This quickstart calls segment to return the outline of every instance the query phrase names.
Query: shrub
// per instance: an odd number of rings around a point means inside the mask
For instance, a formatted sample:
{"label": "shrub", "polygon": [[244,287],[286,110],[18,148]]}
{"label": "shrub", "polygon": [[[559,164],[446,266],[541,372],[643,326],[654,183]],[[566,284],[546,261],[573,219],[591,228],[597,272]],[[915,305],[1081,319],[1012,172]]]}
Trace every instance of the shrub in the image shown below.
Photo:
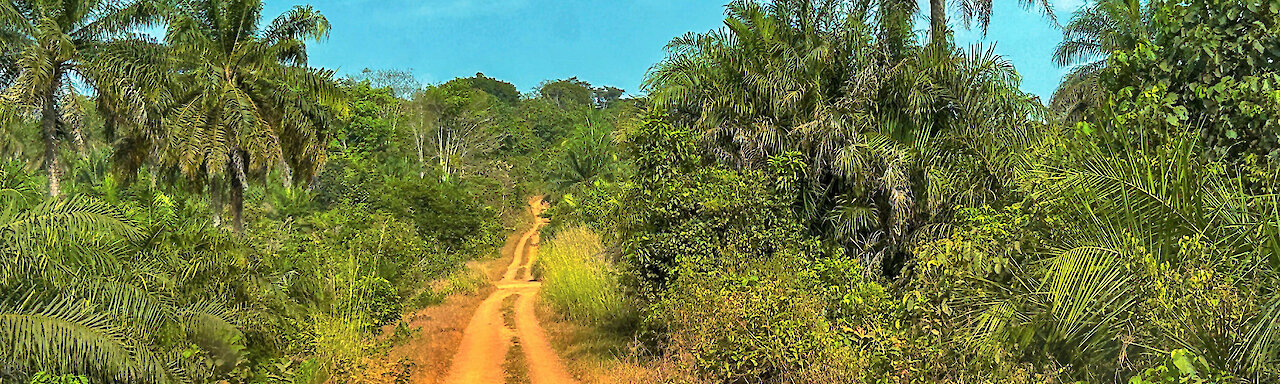
{"label": "shrub", "polygon": [[1218,370],[1212,368],[1205,359],[1184,349],[1171,351],[1165,364],[1153,367],[1129,379],[1129,384],[1222,384],[1235,382],[1230,376]]}
{"label": "shrub", "polygon": [[458,294],[474,294],[489,283],[488,277],[482,269],[474,266],[455,270],[445,278],[434,282],[413,297],[410,305],[413,309],[417,309],[442,303],[449,297]]}
{"label": "shrub", "polygon": [[398,320],[401,312],[401,305],[400,296],[388,280],[375,276],[364,276],[357,281],[350,292],[351,296],[345,303],[347,313],[356,314],[367,319],[370,328],[380,327]]}
{"label": "shrub", "polygon": [[40,371],[31,376],[27,384],[88,384],[89,380],[85,376],[79,375],[58,375],[45,371]]}
{"label": "shrub", "polygon": [[673,354],[687,360],[684,365],[698,367],[700,375],[712,382],[777,382],[800,383],[852,382],[862,370],[856,369],[853,351],[832,324],[824,316],[824,302],[806,277],[804,265],[792,255],[779,255],[764,261],[742,262],[715,273],[682,276],[648,311],[651,322],[664,328],[669,336],[667,349]]}
{"label": "shrub", "polygon": [[375,207],[412,222],[423,235],[435,239],[446,252],[457,253],[472,257],[484,256],[502,245],[504,229],[498,216],[498,209],[484,204],[477,193],[467,186],[428,178],[409,177],[387,182],[379,192],[380,198]]}

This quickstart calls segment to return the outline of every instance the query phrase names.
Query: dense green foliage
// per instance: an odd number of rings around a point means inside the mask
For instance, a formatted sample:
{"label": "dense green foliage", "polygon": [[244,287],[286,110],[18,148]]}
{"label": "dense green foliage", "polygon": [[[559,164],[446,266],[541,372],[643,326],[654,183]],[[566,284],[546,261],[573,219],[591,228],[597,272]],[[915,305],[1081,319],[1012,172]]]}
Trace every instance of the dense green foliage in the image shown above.
{"label": "dense green foliage", "polygon": [[981,46],[959,53],[945,46],[918,47],[875,36],[874,30],[910,28],[899,19],[873,18],[867,9],[845,9],[843,2],[818,2],[815,9],[784,2],[770,8],[752,3],[733,3],[725,30],[675,40],[671,56],[657,67],[648,80],[656,107],[673,110],[672,120],[701,132],[699,139],[708,143],[708,160],[741,170],[768,170],[789,185],[777,185],[786,194],[794,193],[796,211],[806,226],[858,254],[873,258],[888,275],[896,275],[905,263],[906,243],[945,220],[952,203],[986,204],[1003,198],[1021,161],[1012,154],[1037,134],[1035,119],[1044,109],[1017,88],[1018,77],[1010,64]]}
{"label": "dense green foliage", "polygon": [[[2,358],[21,372],[38,370],[83,373],[92,379],[153,382],[235,380],[261,380],[271,375],[306,381],[318,372],[303,372],[302,366],[349,364],[369,346],[365,339],[382,324],[398,321],[403,300],[422,291],[419,281],[443,277],[467,258],[492,252],[495,242],[466,253],[444,250],[431,232],[418,232],[411,219],[352,203],[300,208],[286,198],[260,204],[265,208],[300,212],[289,216],[253,212],[247,236],[237,236],[210,226],[204,216],[206,200],[180,192],[169,193],[139,184],[116,191],[112,185],[90,186],[91,191],[63,200],[45,200],[32,193],[39,189],[12,164],[4,172],[6,196],[14,198],[5,206],[4,323],[0,327],[5,339],[15,341]],[[261,192],[288,194],[287,189]]]}
{"label": "dense green foliage", "polygon": [[1068,26],[1059,60],[1080,65],[1066,78],[1052,109],[1018,89],[1019,75],[1002,59],[979,46],[960,51],[941,44],[917,45],[901,9],[889,2],[779,0],[765,4],[733,2],[723,29],[676,38],[648,79],[652,111],[616,133],[616,153],[627,173],[585,185],[550,211],[554,222],[587,224],[617,246],[614,252],[634,295],[644,308],[638,335],[683,372],[705,382],[999,382],[1003,383],[1088,382],[1176,383],[1266,382],[1280,378],[1280,302],[1273,287],[1280,281],[1280,209],[1277,197],[1275,73],[1280,59],[1274,40],[1275,6],[1238,1],[1146,2],[1106,1],[1084,8]]}
{"label": "dense green foliage", "polygon": [[[1204,1],[1187,2],[1155,1],[1147,5],[1153,13],[1149,40],[1141,40],[1137,46],[1116,53],[1102,75],[1103,87],[1110,93],[1117,94],[1108,111],[1127,123],[1133,120],[1167,121],[1170,132],[1193,131],[1199,133],[1207,158],[1234,163],[1280,162],[1280,143],[1277,138],[1280,102],[1280,65],[1275,59],[1280,56],[1280,5],[1238,1]],[[1170,135],[1155,128],[1153,132],[1138,132],[1143,135]]]}
{"label": "dense green foliage", "polygon": [[[257,0],[196,0],[172,2],[80,2],[6,1],[0,4],[0,79],[5,87],[0,179],[0,383],[148,382],[153,383],[308,383],[353,381],[363,358],[382,347],[376,336],[414,307],[439,303],[450,294],[475,291],[486,278],[463,266],[468,260],[493,256],[522,211],[526,197],[549,185],[548,168],[576,182],[612,176],[593,167],[603,151],[579,158],[579,151],[604,144],[623,112],[617,88],[596,88],[575,79],[560,82],[569,90],[585,89],[589,98],[574,104],[517,92],[513,85],[481,75],[423,87],[402,71],[368,71],[348,79],[334,79],[331,71],[307,66],[307,41],[326,37],[331,26],[317,10],[301,5],[264,24]],[[132,33],[130,28],[159,25],[167,31],[163,41]],[[61,56],[55,43],[77,45],[78,56]],[[49,58],[59,60],[52,75],[38,63]],[[97,94],[76,95],[81,80]],[[220,220],[229,205],[232,220]]]}
{"label": "dense green foliage", "polygon": [[[1099,0],[1071,16],[1055,59],[1071,68],[1049,105],[1020,89],[1020,74],[987,46],[955,47],[945,26],[946,1],[930,1],[928,40],[914,30],[915,2],[852,0],[732,1],[722,29],[677,37],[646,77],[644,98],[572,78],[547,81],[522,95],[514,85],[482,75],[422,86],[407,72],[369,71],[343,80],[307,64],[307,43],[327,36],[331,26],[317,10],[301,5],[264,24],[258,0],[102,1],[11,0],[0,4],[0,383],[350,383],[354,365],[380,347],[375,337],[409,310],[475,288],[480,280],[464,263],[493,254],[525,208],[525,196],[542,195],[552,204],[538,271],[548,304],[572,321],[636,341],[633,357],[682,383],[1252,383],[1280,381],[1280,31],[1280,5],[1239,0]],[[992,1],[959,1],[962,20],[988,24]],[[141,26],[164,26],[164,40],[133,33]]]}

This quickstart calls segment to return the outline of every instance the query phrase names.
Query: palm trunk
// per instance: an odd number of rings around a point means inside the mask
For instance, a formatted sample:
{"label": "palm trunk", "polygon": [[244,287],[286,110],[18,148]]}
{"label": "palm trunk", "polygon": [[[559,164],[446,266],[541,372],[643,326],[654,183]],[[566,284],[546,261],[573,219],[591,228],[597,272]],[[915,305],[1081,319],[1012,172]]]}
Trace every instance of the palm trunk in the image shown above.
{"label": "palm trunk", "polygon": [[212,176],[209,187],[210,207],[212,215],[212,221],[213,227],[217,228],[222,225],[222,218],[223,202],[222,197],[223,185],[220,179]]}
{"label": "palm trunk", "polygon": [[73,144],[76,148],[77,152],[82,159],[87,159],[89,155],[87,149],[82,129],[78,125],[78,124],[69,128]]}
{"label": "palm trunk", "polygon": [[930,12],[931,38],[932,44],[939,45],[946,43],[947,30],[946,11],[946,0],[930,0]]}
{"label": "palm trunk", "polygon": [[233,217],[233,229],[234,233],[239,234],[243,233],[244,228],[243,215],[243,192],[244,186],[242,181],[237,177],[233,177],[230,186],[230,200]]}
{"label": "palm trunk", "polygon": [[230,186],[230,200],[233,218],[233,230],[235,234],[242,234],[244,229],[243,210],[244,203],[243,198],[243,194],[246,187],[244,164],[241,151],[234,151],[231,158],[232,168]]}
{"label": "palm trunk", "polygon": [[291,190],[293,185],[293,174],[291,166],[282,157],[281,162],[281,169],[280,173],[282,185],[283,188],[287,190]]}
{"label": "palm trunk", "polygon": [[61,171],[57,151],[56,125],[58,116],[56,110],[54,98],[58,88],[57,73],[52,80],[44,102],[42,113],[42,134],[45,148],[45,167],[47,171],[49,180],[49,195],[56,198],[60,195],[60,181]]}

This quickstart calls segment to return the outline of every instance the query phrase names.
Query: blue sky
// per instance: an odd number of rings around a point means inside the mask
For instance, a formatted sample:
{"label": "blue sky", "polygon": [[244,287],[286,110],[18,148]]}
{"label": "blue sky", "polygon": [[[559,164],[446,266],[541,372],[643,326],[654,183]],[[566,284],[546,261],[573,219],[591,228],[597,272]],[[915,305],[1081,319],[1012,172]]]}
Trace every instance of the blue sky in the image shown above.
{"label": "blue sky", "polygon": [[[357,73],[365,68],[411,70],[423,83],[435,83],[480,72],[513,83],[523,92],[531,89],[544,80],[574,76],[597,85],[614,85],[635,93],[647,69],[663,57],[662,47],[672,38],[691,31],[702,32],[722,26],[724,0],[267,0],[264,18],[269,20],[295,4],[311,4],[327,16],[334,27],[329,39],[311,46],[311,64],[338,70],[342,74]],[[958,41],[996,43],[996,51],[1013,61],[1024,78],[1023,88],[1047,99],[1064,71],[1049,60],[1061,34],[1039,11],[1025,11],[1016,0],[995,0],[992,26],[984,41],[979,31],[957,30]],[[1082,0],[1052,0],[1063,22]]]}

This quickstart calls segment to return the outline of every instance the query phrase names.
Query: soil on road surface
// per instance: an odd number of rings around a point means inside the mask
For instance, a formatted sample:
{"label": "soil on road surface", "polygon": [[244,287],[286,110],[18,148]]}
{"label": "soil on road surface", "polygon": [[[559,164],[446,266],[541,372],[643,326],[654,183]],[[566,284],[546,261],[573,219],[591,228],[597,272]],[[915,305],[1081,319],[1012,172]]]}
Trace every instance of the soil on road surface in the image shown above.
{"label": "soil on road surface", "polygon": [[[538,231],[546,221],[538,216],[544,206],[539,198],[529,202],[535,218],[535,224],[517,243],[512,260],[501,280],[496,283],[494,292],[480,303],[463,333],[451,366],[443,382],[447,384],[485,384],[504,383],[506,376],[503,366],[508,351],[517,340],[523,353],[529,381],[533,384],[567,384],[576,382],[566,369],[564,363],[552,348],[535,314],[536,300],[542,284],[533,280],[531,272],[536,260],[539,242]],[[503,302],[512,296],[518,296],[514,309],[514,330],[505,323],[502,311]]]}

